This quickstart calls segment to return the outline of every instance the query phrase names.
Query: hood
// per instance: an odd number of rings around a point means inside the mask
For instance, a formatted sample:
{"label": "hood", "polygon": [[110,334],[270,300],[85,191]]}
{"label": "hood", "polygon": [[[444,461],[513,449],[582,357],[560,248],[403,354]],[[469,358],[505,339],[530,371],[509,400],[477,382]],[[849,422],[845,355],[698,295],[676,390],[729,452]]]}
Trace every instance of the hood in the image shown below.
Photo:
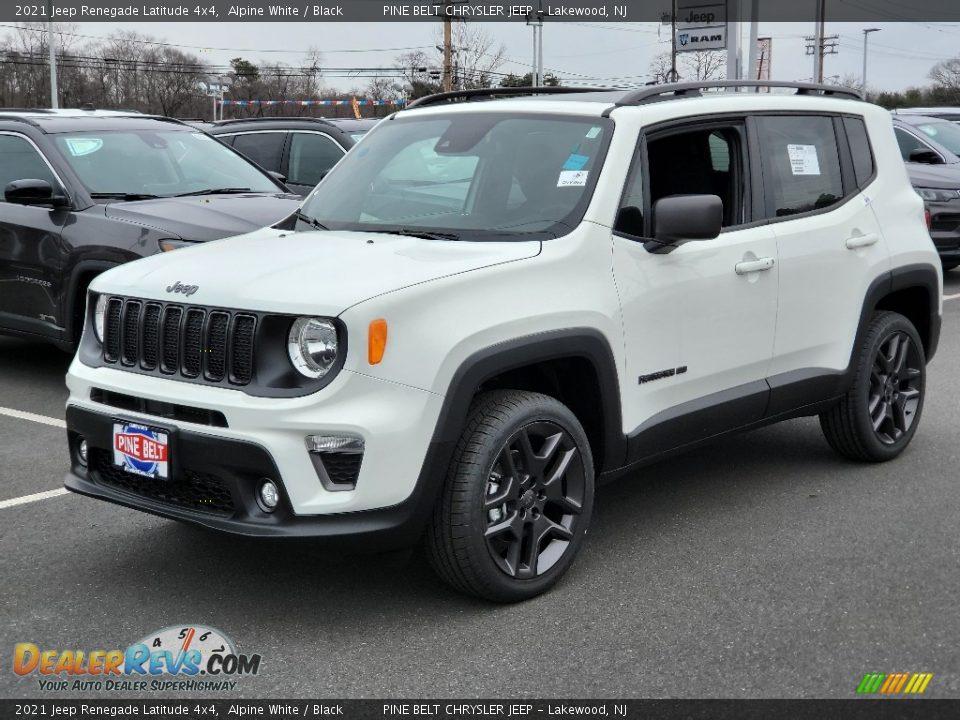
{"label": "hood", "polygon": [[[366,299],[416,284],[493,265],[520,260],[540,254],[541,241],[491,242],[442,241],[372,233],[328,231],[293,232],[265,229],[255,233],[160,254],[117,267],[99,276],[90,287],[95,291],[166,301],[190,302],[199,305],[282,313],[333,316]],[[176,283],[194,291],[189,296],[173,291]]]}
{"label": "hood", "polygon": [[906,166],[912,185],[916,187],[922,187],[944,189],[960,189],[960,163],[954,163],[935,165],[919,163],[907,163]]}
{"label": "hood", "polygon": [[158,229],[176,238],[193,241],[205,241],[243,234],[269,226],[290,215],[299,207],[301,199],[290,194],[244,194],[173,198],[162,198],[129,202],[114,202],[105,206],[105,213],[108,217]]}

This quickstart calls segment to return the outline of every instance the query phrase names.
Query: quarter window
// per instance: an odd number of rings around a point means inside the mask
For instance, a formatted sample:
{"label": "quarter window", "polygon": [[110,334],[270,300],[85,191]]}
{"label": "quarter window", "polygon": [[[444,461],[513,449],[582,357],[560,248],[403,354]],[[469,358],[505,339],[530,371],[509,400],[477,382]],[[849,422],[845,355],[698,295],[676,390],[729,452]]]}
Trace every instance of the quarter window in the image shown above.
{"label": "quarter window", "polygon": [[758,118],[760,148],[766,170],[764,177],[768,200],[768,216],[783,217],[827,208],[841,201],[844,195],[840,160],[833,119],[825,116],[768,116]]}
{"label": "quarter window", "polygon": [[930,150],[928,146],[910,133],[899,128],[895,128],[895,133],[902,157],[904,161],[910,161],[910,155],[913,150]]}
{"label": "quarter window", "polygon": [[863,187],[874,174],[874,160],[869,140],[863,120],[859,118],[844,117],[843,122],[853,160],[856,182],[858,187]]}

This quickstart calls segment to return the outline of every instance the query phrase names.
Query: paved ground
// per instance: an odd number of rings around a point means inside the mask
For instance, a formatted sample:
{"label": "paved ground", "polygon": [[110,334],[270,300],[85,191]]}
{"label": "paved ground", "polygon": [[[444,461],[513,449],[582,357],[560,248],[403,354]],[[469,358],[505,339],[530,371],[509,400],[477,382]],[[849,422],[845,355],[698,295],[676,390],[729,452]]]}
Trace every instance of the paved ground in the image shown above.
{"label": "paved ground", "polygon": [[[49,648],[120,648],[163,626],[200,622],[225,630],[247,651],[263,654],[262,673],[240,685],[243,696],[362,697],[590,697],[850,697],[864,672],[924,671],[934,673],[928,696],[960,697],[960,482],[960,387],[960,298],[947,302],[940,352],[932,366],[922,428],[908,452],[896,462],[870,467],[843,462],[830,452],[815,420],[794,421],[746,435],[654,468],[601,490],[589,543],[562,584],[547,596],[513,607],[491,606],[460,597],[435,580],[410,554],[335,556],[310,541],[250,541],[217,535],[70,494],[3,509],[2,501],[59,487],[66,463],[62,429],[0,415],[0,654],[0,697],[38,696],[36,680],[16,678],[9,669],[13,643],[30,641]],[[63,418],[65,357],[51,348],[0,339],[0,407]],[[952,274],[945,294],[960,294],[960,273]]]}

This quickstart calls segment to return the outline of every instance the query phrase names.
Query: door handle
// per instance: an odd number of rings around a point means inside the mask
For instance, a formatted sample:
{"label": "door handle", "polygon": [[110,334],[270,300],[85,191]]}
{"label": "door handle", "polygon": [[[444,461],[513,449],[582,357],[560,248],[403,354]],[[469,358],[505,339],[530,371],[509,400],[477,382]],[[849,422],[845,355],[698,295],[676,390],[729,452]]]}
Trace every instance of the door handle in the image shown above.
{"label": "door handle", "polygon": [[855,249],[867,247],[876,244],[879,240],[879,235],[875,233],[869,233],[871,234],[858,235],[852,236],[846,239],[845,244],[847,249]]}
{"label": "door handle", "polygon": [[754,272],[759,272],[769,270],[775,266],[775,260],[771,257],[766,257],[753,260],[740,262],[735,265],[735,270],[738,275],[743,275]]}

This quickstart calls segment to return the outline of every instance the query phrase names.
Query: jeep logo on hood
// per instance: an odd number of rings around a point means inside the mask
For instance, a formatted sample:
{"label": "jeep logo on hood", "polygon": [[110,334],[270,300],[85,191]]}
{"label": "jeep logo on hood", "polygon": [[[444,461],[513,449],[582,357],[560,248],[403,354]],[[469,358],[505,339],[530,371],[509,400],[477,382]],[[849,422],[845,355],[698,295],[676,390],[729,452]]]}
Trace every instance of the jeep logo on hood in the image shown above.
{"label": "jeep logo on hood", "polygon": [[181,293],[189,297],[199,290],[199,285],[184,285],[178,281],[166,288],[166,292],[171,293]]}

